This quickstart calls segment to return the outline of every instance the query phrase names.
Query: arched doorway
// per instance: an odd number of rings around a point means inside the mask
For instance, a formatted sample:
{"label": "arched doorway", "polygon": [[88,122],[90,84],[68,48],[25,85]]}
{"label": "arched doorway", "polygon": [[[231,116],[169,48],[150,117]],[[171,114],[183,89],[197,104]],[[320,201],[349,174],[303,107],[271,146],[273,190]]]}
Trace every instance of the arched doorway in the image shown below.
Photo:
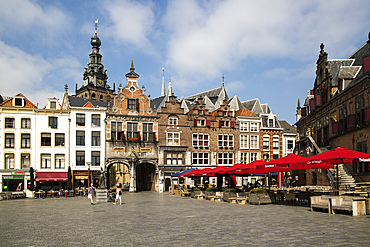
{"label": "arched doorway", "polygon": [[156,180],[155,165],[147,163],[143,163],[145,164],[139,164],[136,168],[136,191],[155,191],[155,182]]}
{"label": "arched doorway", "polygon": [[108,166],[108,179],[107,184],[108,182],[108,188],[114,188],[117,186],[125,190],[129,190],[130,180],[130,175],[129,168],[126,164],[122,163],[114,163]]}

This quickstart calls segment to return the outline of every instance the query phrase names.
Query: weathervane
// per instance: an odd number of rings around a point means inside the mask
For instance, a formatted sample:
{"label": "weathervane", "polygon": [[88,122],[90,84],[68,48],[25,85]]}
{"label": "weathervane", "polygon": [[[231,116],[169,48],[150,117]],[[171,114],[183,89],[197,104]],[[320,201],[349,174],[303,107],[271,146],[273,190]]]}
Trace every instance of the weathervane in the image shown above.
{"label": "weathervane", "polygon": [[222,84],[224,87],[224,80],[225,78],[223,73],[222,79],[223,79]]}
{"label": "weathervane", "polygon": [[96,19],[95,24],[95,34],[97,34],[98,20],[99,19]]}

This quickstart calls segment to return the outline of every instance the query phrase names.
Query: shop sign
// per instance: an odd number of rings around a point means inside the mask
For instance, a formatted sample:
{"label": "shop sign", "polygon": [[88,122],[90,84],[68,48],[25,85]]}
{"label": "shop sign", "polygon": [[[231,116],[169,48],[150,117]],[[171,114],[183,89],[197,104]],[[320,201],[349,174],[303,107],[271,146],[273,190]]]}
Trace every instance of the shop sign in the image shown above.
{"label": "shop sign", "polygon": [[140,152],[149,153],[151,152],[151,148],[140,148]]}
{"label": "shop sign", "polygon": [[88,179],[88,176],[75,176],[75,179]]}
{"label": "shop sign", "polygon": [[11,176],[6,176],[6,175],[2,177],[4,179],[2,180],[9,179],[24,179],[24,176],[19,176],[15,175]]}
{"label": "shop sign", "polygon": [[118,152],[125,152],[125,147],[113,147],[113,151]]}
{"label": "shop sign", "polygon": [[24,176],[24,172],[19,172],[21,171],[17,172],[19,171],[15,171],[11,172],[11,175],[19,175]]}

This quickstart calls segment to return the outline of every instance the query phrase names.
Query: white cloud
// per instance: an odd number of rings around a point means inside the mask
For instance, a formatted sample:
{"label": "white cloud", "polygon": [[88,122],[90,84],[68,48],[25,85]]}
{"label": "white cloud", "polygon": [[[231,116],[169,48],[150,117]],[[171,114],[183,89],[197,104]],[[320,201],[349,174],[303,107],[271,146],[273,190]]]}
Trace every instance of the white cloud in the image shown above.
{"label": "white cloud", "polygon": [[43,8],[35,2],[27,0],[7,1],[9,0],[0,0],[0,20],[2,24],[0,27],[0,31],[5,31],[9,32],[14,31],[18,32],[21,31],[32,31],[35,33],[39,32],[38,28],[46,29],[49,32],[58,32],[69,26],[69,18],[60,10],[55,7],[51,6]]}
{"label": "white cloud", "polygon": [[34,56],[27,53],[15,47],[10,46],[1,41],[0,42],[0,91],[2,95],[9,96],[13,96],[19,93],[22,93],[34,103],[40,103],[40,107],[47,103],[47,98],[54,97],[60,98],[63,94],[64,84],[70,82],[72,79],[72,86],[80,76],[81,78],[81,72],[77,68],[82,67],[75,58],[67,58],[69,57],[55,59],[50,62],[38,55]]}
{"label": "white cloud", "polygon": [[310,62],[318,56],[320,42],[324,42],[338,50],[344,50],[339,48],[352,41],[352,37],[362,30],[368,18],[368,14],[362,5],[370,5],[365,1],[312,1],[308,2],[286,1],[257,1],[229,0],[231,1],[210,2],[201,6],[198,1],[175,1],[169,4],[164,22],[171,34],[169,35],[167,64],[178,74],[179,79],[188,78],[186,86],[191,88],[206,78],[211,80],[219,76],[225,71],[233,71],[245,60],[254,60],[260,64],[265,60],[270,61],[278,58],[288,59],[292,61]]}
{"label": "white cloud", "polygon": [[151,45],[150,40],[150,36],[153,31],[153,25],[155,20],[153,10],[153,5],[151,1],[143,3],[125,0],[123,1],[108,1],[104,2],[105,9],[109,12],[109,16],[114,25],[109,29],[108,33],[110,33],[113,38],[117,39],[121,42],[126,43],[135,48],[148,49],[141,51],[145,53],[150,53],[150,47]]}

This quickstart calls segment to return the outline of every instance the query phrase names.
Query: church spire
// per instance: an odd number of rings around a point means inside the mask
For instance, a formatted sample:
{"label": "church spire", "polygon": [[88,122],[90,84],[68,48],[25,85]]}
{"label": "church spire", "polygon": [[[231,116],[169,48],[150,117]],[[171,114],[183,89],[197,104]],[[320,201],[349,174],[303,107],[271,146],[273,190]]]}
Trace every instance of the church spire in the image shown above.
{"label": "church spire", "polygon": [[84,86],[87,86],[88,84],[92,84],[95,86],[105,88],[106,86],[107,81],[108,77],[106,73],[107,69],[104,69],[104,65],[102,63],[102,56],[100,53],[101,40],[99,38],[97,32],[97,26],[98,20],[96,20],[95,23],[95,31],[94,36],[91,37],[91,39],[90,43],[92,47],[92,50],[89,56],[90,60],[86,68],[85,66],[83,77],[84,82]]}
{"label": "church spire", "polygon": [[162,68],[163,74],[162,83],[161,96],[165,96],[166,95],[165,90],[165,85],[164,72],[164,68]]}
{"label": "church spire", "polygon": [[296,122],[298,122],[301,118],[301,108],[300,103],[300,99],[298,96],[298,102],[296,114]]}

